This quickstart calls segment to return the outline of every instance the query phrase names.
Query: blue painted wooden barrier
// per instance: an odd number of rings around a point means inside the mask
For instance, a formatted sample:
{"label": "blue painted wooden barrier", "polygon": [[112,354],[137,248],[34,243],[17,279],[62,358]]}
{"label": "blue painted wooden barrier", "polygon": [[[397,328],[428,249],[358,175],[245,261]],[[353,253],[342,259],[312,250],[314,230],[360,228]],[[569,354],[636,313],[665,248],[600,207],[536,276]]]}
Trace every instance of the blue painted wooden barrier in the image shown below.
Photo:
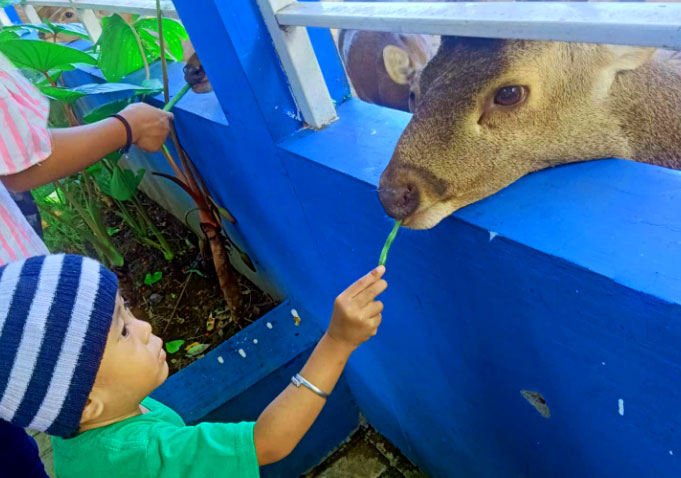
{"label": "blue painted wooden barrier", "polygon": [[[620,160],[606,160],[562,167],[530,175],[494,196],[461,210],[430,231],[401,231],[390,254],[384,321],[378,335],[352,356],[346,375],[354,398],[368,420],[432,477],[531,477],[668,478],[681,476],[681,205],[681,173]],[[288,114],[296,109],[254,2],[180,1],[175,3],[214,86],[227,123],[203,119],[178,107],[175,118],[184,143],[218,201],[228,206],[239,220],[236,229],[261,273],[281,295],[303,305],[322,330],[326,325],[334,296],[375,263],[390,226],[375,195],[376,183],[409,116],[352,100],[339,106],[339,120],[321,132],[299,131],[300,124]],[[338,67],[327,35],[314,38],[325,73]],[[541,393],[551,413],[546,419],[521,396],[521,389]],[[231,417],[228,404],[217,413]]]}

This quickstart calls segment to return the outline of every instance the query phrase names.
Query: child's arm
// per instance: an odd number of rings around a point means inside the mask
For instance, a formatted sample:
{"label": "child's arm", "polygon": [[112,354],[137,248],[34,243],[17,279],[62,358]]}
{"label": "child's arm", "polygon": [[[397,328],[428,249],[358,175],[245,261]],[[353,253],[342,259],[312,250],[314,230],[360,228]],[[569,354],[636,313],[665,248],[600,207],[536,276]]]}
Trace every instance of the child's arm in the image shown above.
{"label": "child's arm", "polygon": [[[362,343],[375,334],[381,321],[382,303],[374,299],[387,288],[387,282],[381,279],[385,271],[384,266],[379,266],[347,289],[337,297],[329,327],[309,358],[300,375],[327,394],[331,392],[340,376],[351,353]],[[303,386],[298,388],[291,384],[265,409],[256,422],[254,432],[255,445],[258,461],[261,466],[281,460],[292,451],[314,422],[325,403],[325,399]]]}
{"label": "child's arm", "polygon": [[[52,141],[52,153],[45,160],[25,170],[1,178],[7,188],[14,191],[22,191],[29,190],[75,173],[88,167],[108,154],[124,146],[127,139],[125,127],[118,119],[109,118],[90,125],[50,130]],[[143,103],[137,103],[126,107],[120,114],[130,123],[134,144],[144,151],[158,151],[167,137],[173,115]]]}

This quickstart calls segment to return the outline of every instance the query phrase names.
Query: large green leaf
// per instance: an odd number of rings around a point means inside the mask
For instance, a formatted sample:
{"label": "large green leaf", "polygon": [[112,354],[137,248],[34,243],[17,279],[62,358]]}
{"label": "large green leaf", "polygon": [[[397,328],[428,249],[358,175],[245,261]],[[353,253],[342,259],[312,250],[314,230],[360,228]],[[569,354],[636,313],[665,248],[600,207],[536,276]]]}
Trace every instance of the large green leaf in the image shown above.
{"label": "large green leaf", "polygon": [[132,170],[125,168],[115,167],[113,173],[111,180],[111,196],[115,199],[121,201],[126,201],[131,199],[135,194],[142,180],[145,173],[145,169],[140,169],[135,174]]}
{"label": "large green leaf", "polygon": [[2,30],[1,32],[0,30],[0,41],[10,40],[14,39],[18,39],[20,38],[19,34],[13,31]]}
{"label": "large green leaf", "polygon": [[45,72],[52,70],[67,70],[75,68],[74,64],[86,64],[95,65],[96,61],[93,57],[79,50],[59,44],[36,40],[7,40],[0,43],[0,53],[2,53],[18,67],[31,69],[36,71]]}
{"label": "large green leaf", "polygon": [[142,95],[155,94],[159,93],[162,89],[154,88],[147,88],[137,85],[121,83],[104,83],[100,84],[88,84],[72,88],[57,88],[50,86],[38,86],[44,95],[54,99],[70,103],[82,97],[93,95],[127,91],[137,95]]}
{"label": "large green leaf", "polygon": [[[170,19],[163,19],[163,29],[167,52],[177,61],[181,60],[183,56],[183,52],[182,41],[188,39],[188,35],[184,27],[177,21]],[[160,50],[158,34],[158,23],[156,18],[145,18],[135,22],[135,27],[139,33],[140,37],[146,41],[146,42],[154,44],[156,52]]]}
{"label": "large green leaf", "polygon": [[102,23],[103,31],[98,43],[100,47],[99,66],[100,69],[108,81],[119,81],[123,77],[142,68],[144,64],[139,47],[131,26],[118,14],[113,15],[102,19]]}
{"label": "large green leaf", "polygon": [[130,97],[105,104],[92,110],[85,115],[83,119],[85,123],[93,123],[102,120],[120,112],[134,100],[134,97]]}
{"label": "large green leaf", "polygon": [[90,38],[87,32],[83,26],[79,24],[71,23],[52,23],[48,20],[45,20],[47,27],[51,30],[53,34],[64,34],[68,35],[77,36],[81,38],[89,40]]}

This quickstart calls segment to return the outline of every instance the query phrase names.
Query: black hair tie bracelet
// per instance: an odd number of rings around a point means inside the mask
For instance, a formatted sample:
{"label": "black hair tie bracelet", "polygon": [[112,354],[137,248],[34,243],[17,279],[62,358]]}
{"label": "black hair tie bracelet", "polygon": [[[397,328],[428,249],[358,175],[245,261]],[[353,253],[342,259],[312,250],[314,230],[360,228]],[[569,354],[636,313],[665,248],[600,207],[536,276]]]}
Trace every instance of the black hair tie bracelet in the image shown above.
{"label": "black hair tie bracelet", "polygon": [[125,118],[118,114],[115,114],[110,117],[115,118],[121,122],[124,126],[126,131],[126,143],[124,147],[119,150],[122,155],[126,155],[130,151],[132,144],[133,139],[132,134],[132,129],[129,122]]}

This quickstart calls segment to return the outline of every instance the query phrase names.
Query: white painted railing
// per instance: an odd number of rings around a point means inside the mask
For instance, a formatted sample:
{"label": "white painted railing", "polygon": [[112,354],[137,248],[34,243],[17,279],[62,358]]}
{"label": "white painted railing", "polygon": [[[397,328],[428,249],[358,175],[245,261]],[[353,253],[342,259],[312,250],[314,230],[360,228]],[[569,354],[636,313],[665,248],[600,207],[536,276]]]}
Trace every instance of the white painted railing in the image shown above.
{"label": "white painted railing", "polygon": [[[47,6],[75,9],[82,23],[93,41],[97,40],[101,34],[101,24],[93,11],[98,10],[114,13],[124,13],[139,14],[143,16],[156,16],[156,0],[25,0],[15,6],[19,8],[23,8],[27,18],[33,23],[42,23],[41,19],[37,12],[36,7]],[[171,0],[162,0],[160,3],[163,17],[179,18]],[[7,25],[11,23],[4,12],[0,8],[0,24]]]}
{"label": "white painted railing", "polygon": [[[326,87],[319,88],[323,80],[304,27],[319,27],[367,30],[512,39],[566,41],[633,45],[681,49],[681,3],[652,3],[520,2],[461,3],[441,2],[301,2],[293,0],[257,0],[305,120],[314,128],[320,128],[334,120],[336,115]],[[307,65],[305,76],[301,76],[300,64]]]}
{"label": "white painted railing", "polygon": [[[607,2],[493,2],[487,3],[429,2],[301,2],[294,0],[256,0],[285,70],[295,98],[306,122],[313,128],[320,128],[336,119],[336,113],[305,27],[319,27],[399,32],[517,39],[588,42],[647,46],[681,49],[681,3]],[[95,41],[102,30],[92,10],[155,15],[155,0],[26,0],[23,4],[31,21],[40,21],[33,7],[42,5],[75,8],[89,33]],[[177,14],[171,1],[163,0],[161,6],[165,16],[177,18]],[[226,1],[251,1],[247,0],[221,0]]]}

